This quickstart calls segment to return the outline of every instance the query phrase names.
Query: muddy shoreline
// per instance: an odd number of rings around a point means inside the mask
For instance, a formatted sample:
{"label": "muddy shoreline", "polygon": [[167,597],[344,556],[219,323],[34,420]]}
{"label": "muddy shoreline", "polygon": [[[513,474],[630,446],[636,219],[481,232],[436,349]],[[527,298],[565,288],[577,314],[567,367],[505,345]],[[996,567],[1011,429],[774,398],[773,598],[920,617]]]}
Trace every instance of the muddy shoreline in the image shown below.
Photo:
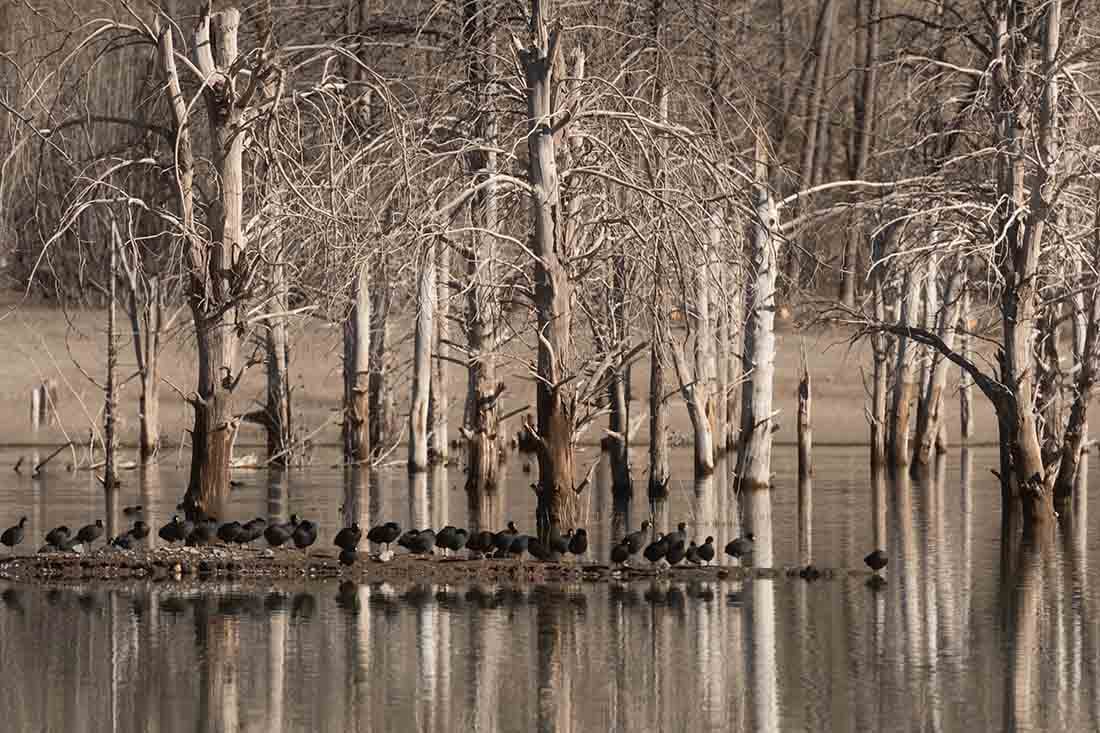
{"label": "muddy shoreline", "polygon": [[[334,553],[319,551],[307,555],[297,551],[240,549],[214,546],[210,547],[161,547],[150,550],[121,550],[105,547],[85,554],[51,553],[12,556],[0,559],[0,579],[23,584],[54,585],[71,583],[144,581],[177,582],[230,581],[247,584],[252,580],[265,587],[280,581],[329,580],[333,581],[452,584],[493,583],[535,584],[540,583],[616,582],[657,579],[688,582],[692,581],[778,579],[801,581],[797,568],[758,568],[734,566],[679,566],[658,571],[647,567],[614,568],[597,563],[546,563],[530,561],[428,557],[399,554],[384,563],[362,552],[353,567],[340,566]],[[820,582],[846,577],[870,578],[868,571],[820,567]]]}

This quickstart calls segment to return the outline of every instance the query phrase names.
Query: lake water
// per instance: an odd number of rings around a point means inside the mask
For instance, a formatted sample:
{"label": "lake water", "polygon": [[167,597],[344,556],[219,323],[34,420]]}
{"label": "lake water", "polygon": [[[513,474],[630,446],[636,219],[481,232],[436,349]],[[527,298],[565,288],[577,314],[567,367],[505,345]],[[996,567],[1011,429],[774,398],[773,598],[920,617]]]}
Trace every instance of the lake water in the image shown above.
{"label": "lake water", "polygon": [[[1095,730],[1099,727],[1097,591],[1089,579],[1099,550],[1083,502],[1049,554],[1002,569],[999,540],[999,490],[988,470],[997,462],[993,449],[950,453],[931,483],[885,487],[884,520],[877,531],[865,449],[817,449],[811,558],[820,567],[857,568],[882,531],[890,559],[885,590],[872,591],[859,574],[808,584],[798,579],[695,582],[682,575],[622,584],[440,586],[301,582],[260,588],[223,583],[187,586],[147,583],[50,589],[0,584],[0,711],[10,731],[634,731],[878,731]],[[402,471],[346,480],[343,470],[317,466],[288,473],[236,472],[243,483],[232,496],[236,517],[301,515],[321,520],[324,546],[346,518],[366,524],[392,518],[407,526],[468,523],[462,471],[453,468],[410,486]],[[35,549],[47,527],[103,519],[124,528],[120,507],[140,503],[154,527],[171,516],[187,476],[169,462],[152,474],[125,473],[122,493],[108,502],[87,473],[66,474],[61,456],[41,481],[8,472],[0,486],[1,524],[29,516],[27,551]],[[707,485],[675,481],[663,522],[689,521],[692,536],[714,535],[721,545],[739,532],[739,507],[722,469]],[[799,557],[793,448],[778,448],[771,516],[774,565],[793,565]],[[641,470],[637,498],[626,517],[614,513],[601,470],[586,509],[595,559],[605,559],[613,535],[649,516]],[[512,464],[499,516],[533,530],[532,477]],[[676,455],[676,474],[690,477],[690,455]],[[13,465],[19,451],[0,451],[0,467]]]}

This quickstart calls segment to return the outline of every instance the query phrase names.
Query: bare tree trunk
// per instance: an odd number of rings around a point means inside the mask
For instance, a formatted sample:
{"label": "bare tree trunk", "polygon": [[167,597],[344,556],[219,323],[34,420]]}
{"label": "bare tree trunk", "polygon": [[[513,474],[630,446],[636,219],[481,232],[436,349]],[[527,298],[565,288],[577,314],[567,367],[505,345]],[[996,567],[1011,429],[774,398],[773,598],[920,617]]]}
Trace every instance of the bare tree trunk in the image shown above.
{"label": "bare tree trunk", "polygon": [[112,215],[110,227],[112,232],[109,244],[109,295],[106,356],[107,356],[104,413],[104,424],[105,456],[103,485],[108,492],[117,486],[117,474],[115,470],[117,445],[116,424],[117,393],[116,376],[118,353],[116,341],[117,259],[120,237],[116,223]]}
{"label": "bare tree trunk", "polygon": [[[470,245],[466,253],[466,293],[465,318],[468,359],[467,423],[464,430],[467,447],[467,470],[466,489],[471,507],[491,506],[488,496],[498,489],[500,458],[498,401],[503,389],[503,383],[497,384],[495,352],[499,317],[499,303],[495,288],[495,234],[498,224],[496,188],[490,185],[481,189],[471,200],[471,217],[473,228]],[[492,176],[497,169],[497,124],[490,87],[497,73],[497,45],[495,39],[495,11],[492,4],[479,0],[465,0],[465,30],[472,50],[467,74],[478,95],[476,135],[483,140],[484,149],[469,154],[468,165],[472,173],[480,179]]]}
{"label": "bare tree trunk", "polygon": [[361,262],[357,269],[351,290],[351,303],[343,321],[343,417],[342,430],[343,458],[346,463],[360,463],[369,460],[371,454],[370,407],[369,401],[372,347],[371,330],[372,303],[369,265]]}
{"label": "bare tree trunk", "polygon": [[198,388],[191,400],[195,415],[190,479],[185,504],[190,515],[220,514],[229,491],[229,466],[239,418],[234,412],[235,390],[241,376],[236,362],[244,323],[238,323],[238,311],[245,298],[246,281],[238,255],[242,246],[243,173],[242,160],[244,137],[240,129],[245,109],[237,95],[245,93],[233,80],[237,58],[237,37],[240,13],[231,9],[200,18],[194,42],[195,65],[205,80],[204,93],[211,130],[211,161],[218,183],[218,197],[206,208],[210,241],[201,240],[194,225],[193,185],[194,167],[186,108],[177,73],[171,32],[161,32],[160,62],[168,81],[169,94],[178,131],[177,160],[183,230],[187,234],[188,298],[194,322],[198,360]]}
{"label": "bare tree trunk", "polygon": [[767,155],[761,131],[757,131],[755,182],[754,189],[755,211],[750,253],[751,287],[746,288],[746,321],[742,371],[746,376],[743,388],[740,445],[738,456],[737,477],[739,491],[770,488],[773,417],[773,404],[776,346],[774,326],[776,294],[777,259],[780,239],[774,234],[778,216],[767,181]]}
{"label": "bare tree trunk", "polygon": [[426,471],[429,463],[428,446],[428,416],[431,382],[432,345],[435,335],[436,263],[435,250],[438,245],[434,244],[423,254],[418,281],[412,388],[410,401],[408,451],[408,469],[410,473]]}
{"label": "bare tree trunk", "polygon": [[604,345],[608,351],[618,350],[621,354],[609,370],[608,388],[609,422],[608,450],[611,473],[611,492],[616,504],[624,507],[628,506],[633,496],[633,485],[630,467],[629,445],[631,428],[629,404],[627,392],[629,365],[622,363],[623,353],[627,344],[628,322],[626,269],[627,265],[625,253],[619,251],[611,258],[612,278],[610,297],[609,329],[610,339]]}
{"label": "bare tree trunk", "polygon": [[557,169],[555,137],[549,123],[554,117],[554,86],[552,76],[557,65],[559,34],[550,28],[548,1],[532,0],[532,45],[524,48],[517,46],[516,51],[527,82],[528,154],[528,183],[531,187],[535,292],[534,301],[538,330],[537,385],[537,432],[539,465],[538,500],[538,523],[540,536],[575,525],[580,508],[575,485],[575,462],[573,440],[575,401],[575,389],[567,377],[572,375],[573,362],[571,338],[572,309],[571,298],[572,287],[567,266],[569,244],[564,236],[565,218]]}
{"label": "bare tree trunk", "polygon": [[375,271],[379,276],[372,279],[370,296],[370,324],[368,402],[369,444],[372,455],[378,455],[386,448],[386,444],[393,439],[395,423],[393,402],[394,398],[388,379],[388,370],[391,364],[387,351],[389,331],[390,287],[389,273],[385,258],[381,258]]}
{"label": "bare tree trunk", "polygon": [[[868,10],[866,19],[859,19],[865,26],[865,34],[862,43],[853,44],[857,53],[857,63],[862,65],[860,73],[853,75],[853,153],[848,173],[850,179],[856,180],[863,176],[869,159],[877,105],[877,60],[879,51],[881,0],[869,0],[866,6]],[[852,226],[844,242],[841,269],[840,302],[849,309],[855,306],[856,285],[857,253],[863,240],[863,235],[859,226]],[[858,58],[858,50],[864,51],[862,59]]]}
{"label": "bare tree trunk", "polygon": [[266,412],[267,450],[268,459],[273,465],[284,466],[289,464],[292,458],[291,429],[291,414],[286,314],[289,309],[289,296],[285,273],[285,265],[277,260],[271,267],[271,294],[268,305],[269,317],[266,324],[267,402]]}
{"label": "bare tree trunk", "polygon": [[[648,401],[649,419],[648,476],[647,497],[653,514],[667,501],[670,471],[665,384],[666,346],[663,334],[666,329],[665,317],[667,317],[664,268],[659,238],[653,245],[653,291],[649,354],[650,378]],[[667,124],[669,111],[668,82],[663,68],[659,67],[656,82],[656,102],[660,120]],[[655,50],[661,48],[663,0],[654,0],[652,8],[652,44]],[[664,185],[664,143],[657,141],[657,157],[654,166],[656,186]],[[662,55],[658,50],[656,54],[659,63]]]}
{"label": "bare tree trunk", "polygon": [[[960,379],[959,387],[960,401],[960,439],[963,446],[967,445],[973,434],[973,410],[972,395],[973,379],[963,370]],[[971,293],[969,288],[965,288],[963,292],[960,319],[962,331],[960,335],[961,344],[960,349],[963,358],[969,362],[973,362],[972,343]]]}
{"label": "bare tree trunk", "polygon": [[[917,465],[927,466],[933,454],[933,448],[940,434],[943,394],[946,387],[949,363],[940,351],[932,351],[925,395],[918,406],[917,425],[915,438],[916,448],[915,461]],[[966,286],[966,266],[964,261],[950,277],[945,294],[944,305],[938,320],[937,335],[949,349],[953,349],[963,292]]]}
{"label": "bare tree trunk", "polygon": [[1078,371],[1073,387],[1073,394],[1068,421],[1062,438],[1061,455],[1054,487],[1054,499],[1060,513],[1068,513],[1082,466],[1082,458],[1087,449],[1088,423],[1087,415],[1097,378],[1097,341],[1100,337],[1100,296],[1093,290],[1086,295],[1084,291],[1076,293],[1071,301],[1074,312],[1072,321],[1074,329],[1074,361]]}
{"label": "bare tree trunk", "polygon": [[813,477],[812,460],[811,381],[807,363],[803,351],[802,374],[798,390],[798,420],[797,427],[798,449],[798,509],[799,531],[799,563],[805,565],[811,563],[812,551],[812,487]]}
{"label": "bare tree trunk", "polygon": [[[836,11],[836,0],[821,0],[815,30],[815,42],[813,58],[814,76],[810,94],[807,100],[805,131],[801,153],[800,178],[801,187],[805,188],[812,185],[815,168],[815,156],[823,155],[821,141],[818,134],[822,115],[822,106]],[[800,283],[801,264],[799,249],[791,247],[788,253],[788,262],[787,274],[792,286],[796,289]]]}
{"label": "bare tree trunk", "polygon": [[[914,346],[907,336],[902,335],[897,338],[897,359],[893,397],[889,428],[889,442],[891,454],[891,464],[895,469],[909,465],[911,453],[909,448],[911,407],[916,385],[914,379]],[[919,280],[907,271],[903,281],[898,324],[904,328],[909,325],[920,297],[918,292]]]}
{"label": "bare tree trunk", "polygon": [[[889,341],[887,335],[882,333],[874,333],[871,338],[872,358],[872,392],[870,422],[871,432],[871,462],[872,472],[882,469],[886,463],[887,433],[887,408]],[[884,288],[885,278],[883,255],[886,242],[886,233],[881,233],[872,239],[872,268],[871,278],[873,315],[877,322],[883,322],[885,318]]]}
{"label": "bare tree trunk", "polygon": [[447,381],[451,348],[448,344],[448,323],[450,307],[451,252],[447,243],[441,241],[437,248],[437,290],[435,308],[433,343],[432,376],[429,400],[428,421],[430,428],[428,443],[429,459],[432,463],[446,464],[449,457],[449,388]]}

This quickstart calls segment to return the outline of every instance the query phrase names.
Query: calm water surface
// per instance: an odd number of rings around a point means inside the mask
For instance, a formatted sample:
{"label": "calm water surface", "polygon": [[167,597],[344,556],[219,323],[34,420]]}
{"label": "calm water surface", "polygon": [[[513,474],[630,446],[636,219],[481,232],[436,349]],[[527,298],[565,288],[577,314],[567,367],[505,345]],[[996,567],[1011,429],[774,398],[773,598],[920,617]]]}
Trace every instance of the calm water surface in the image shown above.
{"label": "calm water surface", "polygon": [[[1097,593],[1088,572],[1100,552],[1083,502],[1047,557],[1001,567],[998,489],[988,470],[997,460],[991,449],[949,454],[932,481],[885,486],[884,525],[877,530],[865,449],[817,450],[811,554],[818,566],[856,568],[882,531],[890,559],[887,588],[876,593],[847,573],[828,581],[691,581],[686,575],[626,584],[440,586],[304,582],[263,588],[221,583],[186,591],[163,583],[56,590],[0,584],[0,706],[5,730],[22,731],[442,731],[729,731],[873,731],[1096,730],[1099,726]],[[325,546],[343,521],[396,519],[404,525],[468,524],[469,513],[460,470],[439,471],[411,485],[403,472],[348,477],[339,469],[318,467],[287,473],[243,472],[232,502],[236,518],[298,514],[321,520]],[[121,506],[142,503],[153,526],[168,520],[187,477],[169,463],[151,474],[127,473],[121,494],[108,501],[87,474],[67,474],[57,458],[55,471],[37,482],[10,473],[0,486],[1,524],[29,516],[27,552],[55,524],[78,525],[101,517],[122,528]],[[692,535],[713,534],[721,544],[739,533],[741,512],[722,471],[709,483],[677,483],[661,522],[690,521]],[[775,565],[793,565],[799,556],[792,450],[779,449],[771,517]],[[587,510],[593,549],[604,560],[612,537],[650,514],[642,490],[626,513],[614,511],[601,470]],[[512,464],[502,505],[488,510],[494,521],[513,519],[526,531],[534,529],[531,478]],[[690,476],[690,454],[676,456],[679,475]],[[0,466],[14,464],[18,452],[0,450]]]}

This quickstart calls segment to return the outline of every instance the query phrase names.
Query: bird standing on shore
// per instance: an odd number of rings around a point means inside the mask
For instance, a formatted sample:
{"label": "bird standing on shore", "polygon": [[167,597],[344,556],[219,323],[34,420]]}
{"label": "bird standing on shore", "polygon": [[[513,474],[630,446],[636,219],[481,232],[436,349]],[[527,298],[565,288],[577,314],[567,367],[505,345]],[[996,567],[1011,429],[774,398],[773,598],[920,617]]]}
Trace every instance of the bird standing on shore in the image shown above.
{"label": "bird standing on shore", "polygon": [[588,547],[588,540],[586,530],[582,528],[574,530],[573,535],[568,544],[568,549],[570,553],[577,557],[584,555],[587,551]]}
{"label": "bird standing on shore", "polygon": [[355,552],[362,536],[362,532],[358,523],[354,523],[349,527],[342,528],[335,537],[334,541],[334,545],[345,551]]}
{"label": "bird standing on shore", "polygon": [[103,533],[104,527],[102,519],[97,519],[94,524],[89,524],[82,527],[78,532],[75,538],[77,543],[86,544],[90,547]]}
{"label": "bird standing on shore", "polygon": [[703,563],[708,564],[714,560],[715,554],[714,538],[711,536],[707,536],[704,543],[698,547],[698,557]]}
{"label": "bird standing on shore", "polygon": [[636,532],[627,534],[622,541],[626,543],[630,555],[635,555],[641,550],[645,543],[647,533],[651,525],[650,520],[644,520],[641,525],[640,529]]}
{"label": "bird standing on shore", "polygon": [[0,536],[0,542],[12,550],[18,545],[22,543],[24,536],[25,525],[27,521],[27,516],[22,516],[18,524],[8,528]]}

